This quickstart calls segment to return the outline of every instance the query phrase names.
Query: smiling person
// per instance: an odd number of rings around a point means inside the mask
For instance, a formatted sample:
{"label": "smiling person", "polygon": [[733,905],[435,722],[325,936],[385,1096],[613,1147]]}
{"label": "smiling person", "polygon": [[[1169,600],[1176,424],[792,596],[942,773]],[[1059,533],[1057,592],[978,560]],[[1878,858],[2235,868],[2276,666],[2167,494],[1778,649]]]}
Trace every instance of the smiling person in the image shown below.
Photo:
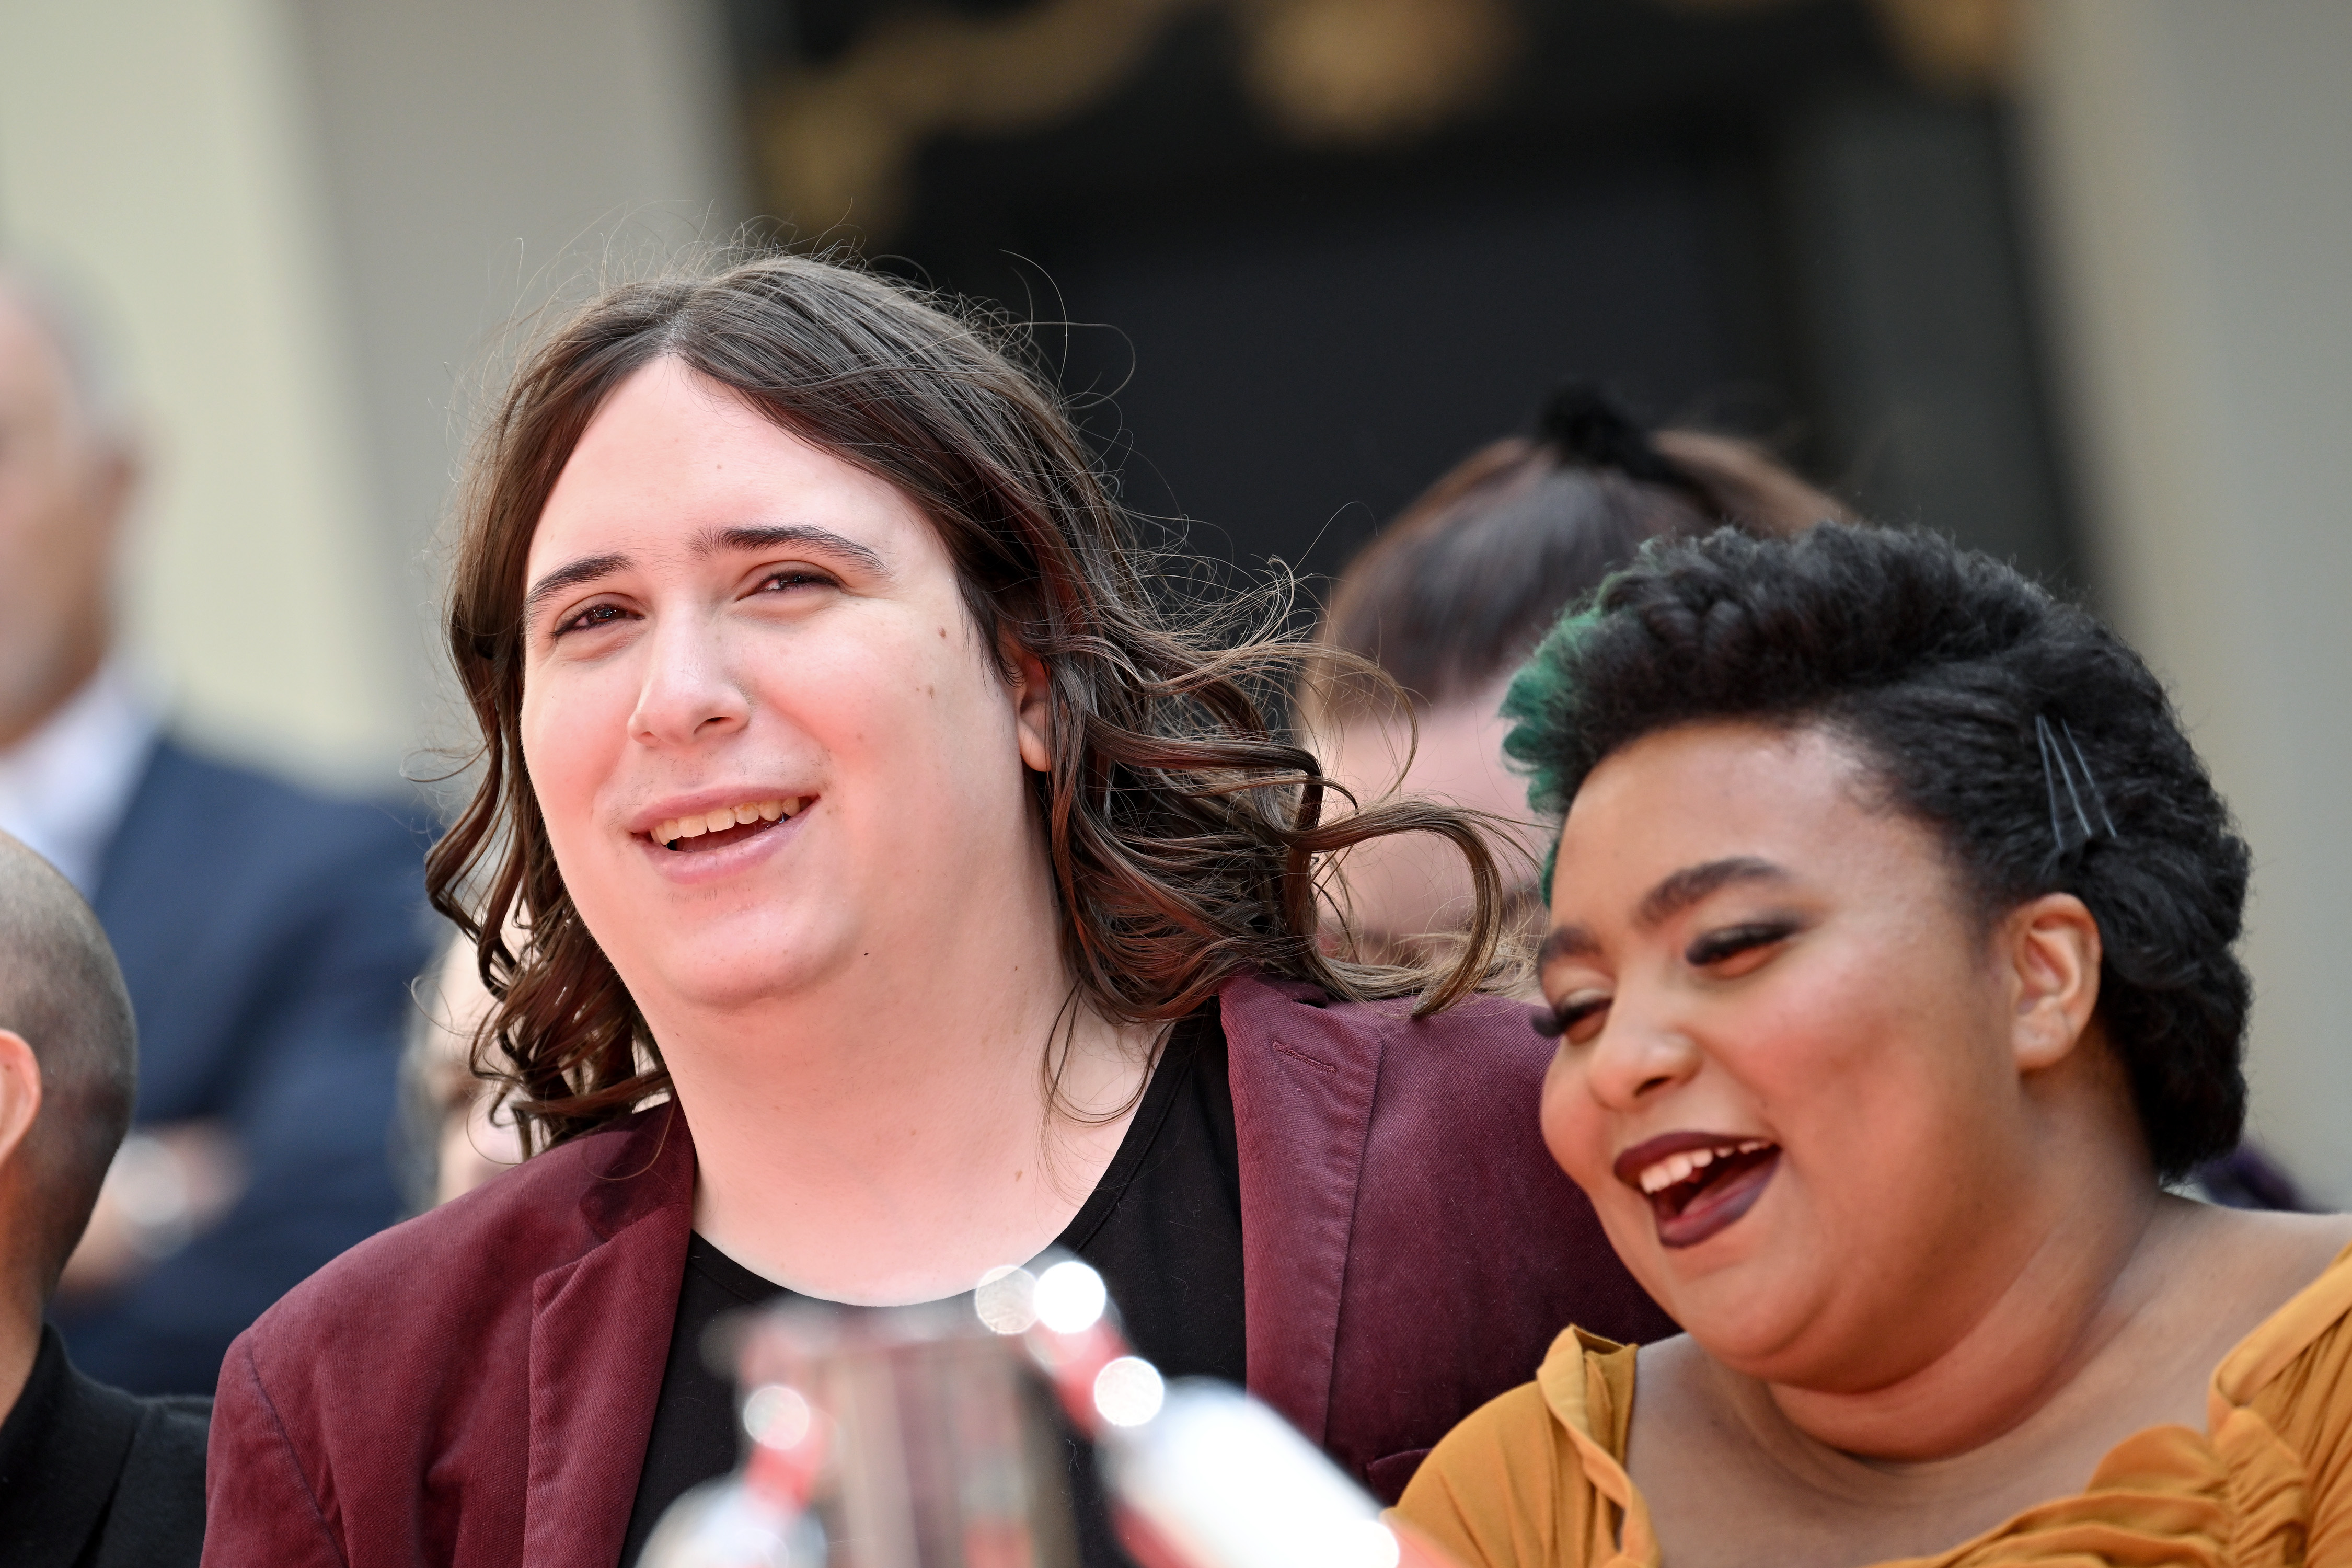
{"label": "smiling person", "polygon": [[[431,860],[436,898],[473,938],[493,1004],[476,1047],[540,1152],[509,1173],[354,1250],[288,1297],[232,1350],[215,1416],[208,1558],[222,1563],[608,1563],[630,1560],[667,1503],[738,1457],[730,1391],[700,1363],[703,1330],[724,1310],[791,1294],[850,1304],[940,1300],[1058,1242],[1104,1272],[1138,1347],[1167,1371],[1245,1381],[1366,1482],[1393,1497],[1425,1449],[1466,1412],[1524,1376],[1565,1316],[1641,1335],[1666,1326],[1613,1258],[1586,1201],[1546,1157],[1532,1110],[1549,1047],[1525,1029],[1525,1007],[1475,994],[1495,933],[1445,973],[1339,965],[1318,946],[1318,857],[1387,831],[1436,831],[1471,856],[1489,907],[1496,881],[1474,826],[1450,809],[1399,804],[1323,826],[1316,761],[1272,731],[1253,690],[1277,693],[1300,647],[1220,645],[1143,575],[1122,518],[1060,405],[984,326],[874,276],[801,258],[625,286],[590,303],[525,363],[479,449],[454,574],[449,643],[485,741],[479,791]],[[1532,1268],[1509,1245],[1536,1232],[1569,1239]]]}
{"label": "smiling person", "polygon": [[1589,1331],[1562,1333],[1537,1377],[1465,1421],[1421,1468],[1400,1510],[1471,1565],[1986,1564],[2352,1563],[2352,1220],[2220,1209],[2167,1194],[2165,1184],[2239,1136],[2249,983],[2234,954],[2250,859],[2156,679],[2112,633],[1994,563],[1927,535],[1825,525],[1790,545],[1729,534],[1655,549],[1547,640],[1512,690],[1513,753],[1534,769],[1537,806],[1564,813],[1543,956],[1544,1026],[1560,1038],[1541,1100],[1546,1141],[1595,1204],[1621,1257],[1688,1333],[1633,1351]]}

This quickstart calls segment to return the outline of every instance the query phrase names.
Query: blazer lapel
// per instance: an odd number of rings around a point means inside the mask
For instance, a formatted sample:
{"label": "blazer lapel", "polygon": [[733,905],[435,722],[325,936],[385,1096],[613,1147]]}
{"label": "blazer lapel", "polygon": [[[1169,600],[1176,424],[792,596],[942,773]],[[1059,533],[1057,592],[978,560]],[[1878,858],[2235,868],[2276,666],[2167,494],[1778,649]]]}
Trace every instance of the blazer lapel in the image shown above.
{"label": "blazer lapel", "polygon": [[1319,1446],[1325,1441],[1345,1274],[1357,1194],[1380,1070],[1381,1037],[1375,1031],[1332,1023],[1315,986],[1243,978],[1230,982],[1220,994],[1234,1104],[1242,1210],[1248,1386]]}
{"label": "blazer lapel", "polygon": [[602,1181],[583,1203],[583,1216],[604,1242],[575,1260],[542,1273],[534,1281],[529,1373],[530,1423],[523,1562],[533,1563],[610,1563],[617,1561],[628,1525],[663,1376],[691,1225],[695,1162],[685,1120],[673,1105],[667,1116],[649,1116],[640,1133],[621,1142]]}

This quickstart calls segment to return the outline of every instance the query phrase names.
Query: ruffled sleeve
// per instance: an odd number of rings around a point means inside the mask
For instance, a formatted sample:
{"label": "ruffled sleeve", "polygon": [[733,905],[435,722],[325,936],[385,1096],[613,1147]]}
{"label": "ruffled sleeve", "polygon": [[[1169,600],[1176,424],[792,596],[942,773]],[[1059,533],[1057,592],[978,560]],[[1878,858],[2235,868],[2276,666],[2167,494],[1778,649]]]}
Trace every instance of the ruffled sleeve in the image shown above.
{"label": "ruffled sleeve", "polygon": [[[2209,1429],[2231,1474],[2233,1500],[2241,1515],[2239,1542],[2249,1562],[2294,1561],[2322,1568],[2352,1568],[2352,1247],[2346,1248],[2323,1275],[2241,1343],[2216,1371],[2209,1398]],[[2268,1543],[2258,1556],[2252,1550],[2258,1542]]]}
{"label": "ruffled sleeve", "polygon": [[[1656,1561],[1646,1509],[1620,1464],[1630,1420],[1636,1351],[1570,1328],[1557,1338],[1534,1382],[1508,1392],[1471,1415],[1432,1451],[1405,1491],[1395,1513],[1470,1568],[1653,1568]],[[1641,1557],[1619,1552],[1621,1527],[1628,1548],[1640,1547]]]}

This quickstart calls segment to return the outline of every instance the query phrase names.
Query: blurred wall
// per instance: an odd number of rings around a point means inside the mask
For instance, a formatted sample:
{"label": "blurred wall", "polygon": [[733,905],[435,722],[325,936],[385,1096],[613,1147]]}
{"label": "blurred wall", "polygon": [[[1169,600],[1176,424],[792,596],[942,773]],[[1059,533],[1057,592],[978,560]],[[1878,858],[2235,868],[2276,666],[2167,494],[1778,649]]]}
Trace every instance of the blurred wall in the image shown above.
{"label": "blurred wall", "polygon": [[2257,861],[2248,954],[2258,986],[2253,1070],[2257,1130],[2321,1197],[2352,1203],[2352,1052],[2337,945],[2352,926],[2352,821],[2342,795],[2352,764],[2352,8],[2336,0],[2037,0],[2030,5],[2026,92],[2074,447],[2089,514],[2089,548],[2109,609],[2170,683],[2253,847]]}
{"label": "blurred wall", "polygon": [[86,282],[121,339],[156,440],[154,471],[125,586],[131,627],[192,729],[216,744],[347,782],[385,786],[417,740],[441,738],[430,553],[490,340],[566,279],[702,233],[723,238],[741,212],[712,7],[698,0],[15,0],[0,15],[0,237]]}
{"label": "blurred wall", "polygon": [[405,739],[404,680],[395,658],[397,604],[381,591],[399,557],[379,528],[348,306],[323,218],[325,183],[292,32],[274,0],[15,0],[0,26],[0,237],[87,291],[119,339],[149,439],[150,472],[123,587],[132,637],[202,731],[239,750],[291,752],[311,766],[345,770],[390,764]]}
{"label": "blurred wall", "polygon": [[455,738],[434,611],[442,563],[434,545],[472,419],[500,384],[501,350],[529,331],[529,313],[549,298],[698,238],[725,239],[742,216],[732,103],[722,66],[716,10],[708,0],[288,0],[314,104],[314,135],[331,178],[326,209],[362,372],[358,384],[382,533],[401,557],[399,654],[413,731],[430,743]]}

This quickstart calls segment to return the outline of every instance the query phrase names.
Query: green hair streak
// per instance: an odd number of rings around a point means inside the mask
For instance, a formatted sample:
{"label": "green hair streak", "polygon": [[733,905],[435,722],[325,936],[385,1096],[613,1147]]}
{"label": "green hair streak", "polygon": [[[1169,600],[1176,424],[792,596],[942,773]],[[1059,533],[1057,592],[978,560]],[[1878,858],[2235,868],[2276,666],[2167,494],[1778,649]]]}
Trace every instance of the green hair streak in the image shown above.
{"label": "green hair streak", "polygon": [[[1499,712],[1513,723],[1503,742],[1504,754],[1528,778],[1528,795],[1531,809],[1541,818],[1562,819],[1568,805],[1570,737],[1576,703],[1575,670],[1582,646],[1604,617],[1598,607],[1572,609],[1550,630],[1512,678]],[[1558,847],[1556,835],[1545,851],[1541,886],[1549,892],[1555,868]]]}

